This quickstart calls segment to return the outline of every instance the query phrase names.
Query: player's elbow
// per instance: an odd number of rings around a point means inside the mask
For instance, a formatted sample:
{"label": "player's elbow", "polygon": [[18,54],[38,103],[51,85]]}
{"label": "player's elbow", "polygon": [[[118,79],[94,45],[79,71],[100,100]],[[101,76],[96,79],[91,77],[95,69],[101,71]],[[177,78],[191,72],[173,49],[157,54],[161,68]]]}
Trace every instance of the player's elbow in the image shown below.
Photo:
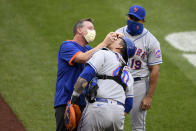
{"label": "player's elbow", "polygon": [[89,57],[83,53],[81,53],[74,59],[74,63],[76,63],[85,64],[89,59]]}
{"label": "player's elbow", "polygon": [[76,62],[78,63],[83,64],[85,64],[87,60],[85,59],[80,59]]}

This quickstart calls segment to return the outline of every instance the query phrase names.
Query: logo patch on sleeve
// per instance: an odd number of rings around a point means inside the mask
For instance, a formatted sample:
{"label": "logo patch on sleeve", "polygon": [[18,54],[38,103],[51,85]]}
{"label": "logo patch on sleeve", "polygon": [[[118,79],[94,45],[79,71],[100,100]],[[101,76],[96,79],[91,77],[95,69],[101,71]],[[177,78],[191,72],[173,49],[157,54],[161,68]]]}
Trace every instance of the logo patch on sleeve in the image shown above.
{"label": "logo patch on sleeve", "polygon": [[160,58],[161,56],[161,50],[158,48],[159,49],[155,49],[155,54],[156,58]]}

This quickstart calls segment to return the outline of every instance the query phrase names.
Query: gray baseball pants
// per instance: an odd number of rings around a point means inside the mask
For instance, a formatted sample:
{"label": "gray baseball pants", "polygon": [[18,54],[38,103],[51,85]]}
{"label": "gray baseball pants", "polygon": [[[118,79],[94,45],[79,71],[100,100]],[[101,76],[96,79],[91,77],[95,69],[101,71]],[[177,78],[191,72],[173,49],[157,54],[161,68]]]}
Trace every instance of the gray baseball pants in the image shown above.
{"label": "gray baseball pants", "polygon": [[78,131],[123,131],[124,125],[124,118],[125,120],[124,111],[124,107],[121,105],[114,104],[101,102],[96,102],[92,103],[88,103],[82,114],[82,118],[81,119],[78,127]]}
{"label": "gray baseball pants", "polygon": [[141,110],[140,105],[141,107],[141,103],[144,97],[145,97],[148,90],[149,85],[149,81],[146,79],[147,80],[142,80],[134,82],[134,84],[133,88],[134,92],[133,107],[130,113],[131,123],[132,127],[132,131],[145,131],[146,117],[147,111],[145,111]]}

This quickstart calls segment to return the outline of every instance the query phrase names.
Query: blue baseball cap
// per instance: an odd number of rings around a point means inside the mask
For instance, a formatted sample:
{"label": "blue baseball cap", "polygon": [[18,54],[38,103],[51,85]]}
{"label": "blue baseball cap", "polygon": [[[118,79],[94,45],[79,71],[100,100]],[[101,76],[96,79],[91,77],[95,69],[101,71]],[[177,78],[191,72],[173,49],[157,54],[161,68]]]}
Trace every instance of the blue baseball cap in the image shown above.
{"label": "blue baseball cap", "polygon": [[145,18],[146,12],[144,8],[144,7],[138,5],[134,5],[132,6],[131,6],[129,10],[128,15],[132,15],[136,17],[140,20],[144,20]]}

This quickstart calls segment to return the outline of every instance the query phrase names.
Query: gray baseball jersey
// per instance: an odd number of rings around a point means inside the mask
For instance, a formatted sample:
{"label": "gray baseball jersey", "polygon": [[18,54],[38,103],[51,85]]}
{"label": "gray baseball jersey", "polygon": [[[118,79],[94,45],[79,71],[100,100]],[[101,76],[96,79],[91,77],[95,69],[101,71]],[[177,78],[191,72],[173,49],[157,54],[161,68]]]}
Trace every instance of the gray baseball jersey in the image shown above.
{"label": "gray baseball jersey", "polygon": [[[118,102],[125,104],[125,98],[132,97],[133,97],[133,78],[131,74],[130,73],[130,68],[126,66],[123,69],[121,77],[124,83],[126,83],[127,87],[126,92],[123,90],[122,86],[113,80],[109,79],[98,79],[97,83],[99,87],[97,93],[97,98],[103,98],[108,100],[109,101],[105,103],[103,102],[97,101],[93,103],[88,103],[84,111],[83,112],[82,117],[80,123],[78,127],[78,130],[85,131],[101,131],[108,130],[119,131],[123,131],[124,125],[124,108],[123,106],[118,104]],[[121,61],[124,61],[122,57],[119,53],[115,53],[108,49],[104,49],[106,50],[101,50],[97,51],[87,63],[91,65],[94,69],[96,73],[101,75],[116,76],[118,73],[120,69],[121,65]]]}
{"label": "gray baseball jersey", "polygon": [[[119,70],[121,65],[121,61],[124,61],[122,57],[119,53],[115,53],[109,50],[101,50],[97,52],[93,55],[93,56],[87,63],[91,65],[93,67],[97,74],[104,75],[112,76],[116,76]],[[109,79],[104,80],[99,78],[97,83],[99,87],[97,94],[97,97],[113,99],[114,100],[119,101],[124,104],[125,100],[125,94],[123,88],[118,83],[113,80]],[[133,80],[132,76],[130,73],[130,68],[126,66],[125,66],[123,70],[123,73],[121,77],[123,78],[124,84],[125,82],[128,86],[126,90],[126,93],[127,97],[133,96],[133,86],[132,88]]]}
{"label": "gray baseball jersey", "polygon": [[146,29],[143,30],[142,34],[136,36],[132,36],[126,31],[127,26],[118,29],[116,32],[122,33],[125,37],[130,38],[134,43],[137,49],[134,56],[133,57],[129,59],[129,67],[131,68],[131,72],[134,78],[140,77],[142,79],[134,82],[134,89],[133,87],[134,92],[133,107],[130,113],[131,123],[132,127],[132,131],[145,131],[145,125],[146,115],[147,111],[143,110],[140,109],[141,103],[144,97],[145,97],[149,87],[149,82],[148,77],[150,72],[149,71],[149,66],[153,65],[160,64],[162,63],[162,59],[160,45],[156,38]]}
{"label": "gray baseball jersey", "polygon": [[145,28],[144,29],[142,34],[141,35],[133,36],[129,35],[126,30],[127,26],[125,26],[115,31],[121,33],[126,37],[131,39],[134,43],[137,49],[133,58],[129,59],[129,63],[128,63],[131,69],[131,72],[134,78],[137,77],[147,77],[149,74],[149,70],[148,66],[162,63],[162,59],[160,47],[160,44],[154,36]]}

